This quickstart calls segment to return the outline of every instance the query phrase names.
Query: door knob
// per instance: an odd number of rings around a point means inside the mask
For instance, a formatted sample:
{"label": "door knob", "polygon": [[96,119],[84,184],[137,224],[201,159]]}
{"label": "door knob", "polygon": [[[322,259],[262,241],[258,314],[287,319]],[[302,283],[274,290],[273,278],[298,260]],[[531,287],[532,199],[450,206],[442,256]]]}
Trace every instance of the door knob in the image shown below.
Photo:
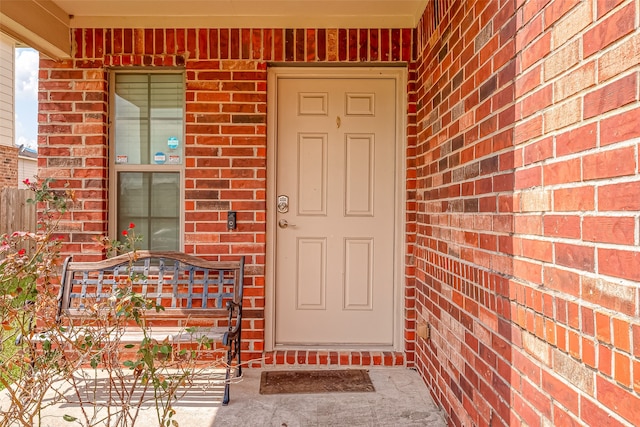
{"label": "door knob", "polygon": [[280,221],[279,219],[278,225],[280,228],[285,229],[289,227],[290,226],[296,226],[293,224],[289,224],[287,220],[283,219],[281,219]]}

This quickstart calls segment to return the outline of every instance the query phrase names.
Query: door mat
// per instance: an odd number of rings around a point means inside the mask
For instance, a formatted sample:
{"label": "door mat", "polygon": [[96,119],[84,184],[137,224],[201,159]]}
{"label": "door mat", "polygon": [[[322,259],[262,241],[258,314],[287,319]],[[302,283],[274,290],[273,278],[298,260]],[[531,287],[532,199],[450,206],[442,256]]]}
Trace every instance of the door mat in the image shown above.
{"label": "door mat", "polygon": [[279,371],[266,371],[262,372],[260,384],[260,394],[288,394],[295,393],[300,394],[319,393],[342,392],[374,392],[375,389],[366,370],[317,370]]}

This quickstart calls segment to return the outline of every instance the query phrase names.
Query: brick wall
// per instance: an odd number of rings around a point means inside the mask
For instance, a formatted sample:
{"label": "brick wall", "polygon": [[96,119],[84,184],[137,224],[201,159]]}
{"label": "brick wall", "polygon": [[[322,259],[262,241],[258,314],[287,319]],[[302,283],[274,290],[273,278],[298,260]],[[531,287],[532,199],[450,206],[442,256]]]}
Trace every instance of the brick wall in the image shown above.
{"label": "brick wall", "polygon": [[[517,391],[523,395],[517,417],[531,423],[546,419],[557,425],[580,423],[595,425],[640,425],[640,326],[638,306],[638,286],[640,267],[638,212],[640,193],[638,158],[640,104],[638,100],[640,61],[639,5],[635,0],[527,3],[519,10],[520,26],[516,39],[516,48],[519,52],[519,75],[516,81],[516,115],[519,122],[515,129],[516,189],[514,197],[516,204],[514,246],[517,264],[526,274],[517,275],[512,287],[511,311],[517,328],[522,331],[523,347],[513,349],[518,358],[529,360],[522,367],[514,366],[522,377]],[[527,390],[535,390],[537,399],[527,399]]]}
{"label": "brick wall", "polygon": [[0,145],[0,188],[6,187],[13,188],[18,188],[18,147]]}
{"label": "brick wall", "polygon": [[[57,178],[56,185],[67,185],[76,191],[77,205],[63,225],[64,251],[76,254],[76,259],[98,259],[104,256],[92,238],[108,233],[108,82],[107,67],[176,67],[186,70],[185,193],[184,251],[215,259],[236,258],[240,254],[246,255],[248,279],[245,291],[245,358],[260,358],[264,349],[264,284],[266,212],[266,149],[267,61],[324,64],[367,62],[376,65],[394,62],[411,63],[414,31],[410,29],[77,29],[73,31],[74,59],[60,62],[42,60],[40,64],[39,166],[42,176]],[[230,233],[226,227],[226,213],[229,209],[238,211],[238,228]],[[375,355],[397,365],[397,355]],[[411,308],[406,309],[407,322],[411,322]],[[412,335],[407,335],[408,347],[412,345]]]}
{"label": "brick wall", "polygon": [[438,403],[447,411],[451,425],[640,425],[640,333],[638,283],[640,278],[639,223],[640,178],[638,174],[640,37],[638,2],[630,0],[610,1],[502,1],[449,1],[429,4],[417,32],[418,48],[416,183],[417,210],[416,261],[417,322],[431,324],[432,340],[416,340],[417,365]]}
{"label": "brick wall", "polygon": [[499,419],[508,424],[510,415],[511,349],[514,340],[510,324],[508,277],[512,276],[513,190],[514,181],[513,156],[515,49],[514,2],[456,1],[429,4],[418,29],[419,59],[417,69],[418,138],[416,152],[417,191],[416,270],[417,323],[431,325],[431,340],[418,339],[416,345],[417,367],[425,378],[434,398],[446,410],[451,425],[499,425]]}

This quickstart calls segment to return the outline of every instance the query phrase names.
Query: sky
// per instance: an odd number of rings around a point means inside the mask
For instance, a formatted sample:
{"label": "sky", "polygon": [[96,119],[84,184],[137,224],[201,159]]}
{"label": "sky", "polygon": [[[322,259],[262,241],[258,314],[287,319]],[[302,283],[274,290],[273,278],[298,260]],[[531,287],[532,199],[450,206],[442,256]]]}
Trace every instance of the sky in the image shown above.
{"label": "sky", "polygon": [[15,51],[15,142],[17,146],[24,145],[33,149],[37,149],[37,98],[39,54],[36,50],[28,48],[17,48]]}

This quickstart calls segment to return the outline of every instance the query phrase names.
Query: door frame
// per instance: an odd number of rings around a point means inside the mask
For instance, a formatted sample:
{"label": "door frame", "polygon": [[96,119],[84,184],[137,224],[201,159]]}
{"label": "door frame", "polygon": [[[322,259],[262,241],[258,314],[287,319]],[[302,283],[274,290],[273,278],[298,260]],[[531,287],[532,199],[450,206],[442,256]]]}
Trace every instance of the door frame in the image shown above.
{"label": "door frame", "polygon": [[275,293],[276,273],[275,268],[277,220],[276,214],[277,138],[277,97],[279,80],[289,78],[350,78],[378,76],[395,80],[396,86],[395,101],[396,105],[395,190],[394,250],[393,271],[394,282],[393,289],[394,298],[393,305],[393,346],[366,350],[404,351],[404,330],[404,281],[406,245],[406,162],[407,92],[407,69],[405,65],[390,67],[287,67],[269,66],[267,81],[267,155],[266,236],[265,291],[265,351],[285,349],[275,346]]}

